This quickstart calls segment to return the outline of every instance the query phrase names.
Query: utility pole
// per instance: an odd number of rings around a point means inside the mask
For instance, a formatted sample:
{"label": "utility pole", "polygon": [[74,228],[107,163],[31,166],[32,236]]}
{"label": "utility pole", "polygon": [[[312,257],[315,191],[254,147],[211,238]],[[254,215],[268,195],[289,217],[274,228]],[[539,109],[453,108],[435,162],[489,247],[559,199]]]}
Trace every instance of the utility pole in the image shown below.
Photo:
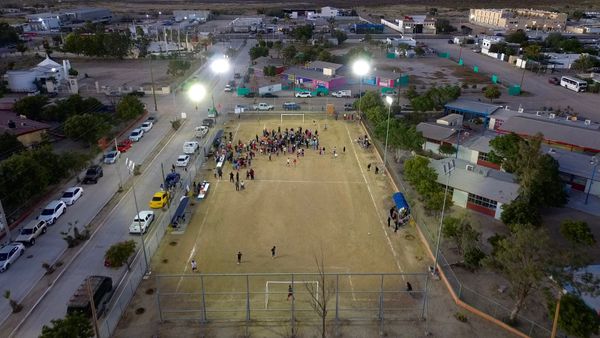
{"label": "utility pole", "polygon": [[7,239],[7,243],[10,243],[11,241],[10,228],[8,223],[7,222],[5,213],[3,207],[1,200],[0,202],[0,230],[2,230],[6,233]]}
{"label": "utility pole", "polygon": [[94,331],[96,337],[100,337],[99,332],[97,317],[96,309],[92,290],[90,282],[91,277],[87,277],[86,282],[87,290],[89,298],[91,311],[92,313],[92,320]]}
{"label": "utility pole", "polygon": [[[119,187],[118,191],[121,192],[122,190],[122,180],[121,175],[118,169],[118,165],[116,170],[118,175],[119,181]],[[115,151],[118,151],[118,146],[116,137],[115,139],[114,137]],[[117,161],[116,159],[115,161]]]}

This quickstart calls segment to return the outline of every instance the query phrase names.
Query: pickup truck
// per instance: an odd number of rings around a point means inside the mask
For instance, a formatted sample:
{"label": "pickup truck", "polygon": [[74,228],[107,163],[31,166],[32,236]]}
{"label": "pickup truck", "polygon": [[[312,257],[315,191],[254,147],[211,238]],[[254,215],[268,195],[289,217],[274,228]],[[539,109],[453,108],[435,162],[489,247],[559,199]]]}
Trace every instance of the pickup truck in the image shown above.
{"label": "pickup truck", "polygon": [[331,93],[331,96],[338,97],[338,98],[347,97],[351,97],[351,90],[339,90],[341,91],[336,91]]}
{"label": "pickup truck", "polygon": [[90,182],[97,183],[98,179],[103,176],[103,172],[102,168],[98,165],[94,165],[90,167],[89,167],[84,177],[83,182],[85,184]]}
{"label": "pickup truck", "polygon": [[254,110],[265,111],[272,110],[274,109],[273,105],[270,105],[266,103],[260,103],[258,104],[253,106]]}

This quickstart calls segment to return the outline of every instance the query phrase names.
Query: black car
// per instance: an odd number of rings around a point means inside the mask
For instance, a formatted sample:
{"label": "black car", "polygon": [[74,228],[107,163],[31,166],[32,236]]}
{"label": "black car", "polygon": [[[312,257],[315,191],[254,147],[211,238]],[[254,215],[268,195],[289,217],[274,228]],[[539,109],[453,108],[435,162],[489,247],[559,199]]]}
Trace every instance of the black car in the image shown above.
{"label": "black car", "polygon": [[364,90],[362,93],[358,93],[354,94],[353,98],[354,97],[355,98],[359,98],[365,95],[365,94]]}
{"label": "black car", "polygon": [[144,97],[145,95],[145,93],[141,91],[134,91],[128,94],[127,95],[131,96],[140,97]]}
{"label": "black car", "polygon": [[241,77],[240,73],[235,73],[234,75],[234,79],[240,79]]}
{"label": "black car", "polygon": [[353,104],[349,103],[345,103],[347,104],[344,104],[344,111],[350,111],[354,110]]}
{"label": "black car", "polygon": [[252,98],[256,97],[256,94],[252,92],[250,92],[246,94],[243,96],[246,98]]}
{"label": "black car", "polygon": [[97,165],[92,165],[94,166],[90,166],[86,172],[83,182],[85,184],[89,184],[90,182],[97,183],[99,178],[104,176],[103,175],[103,171],[101,166]]}
{"label": "black car", "polygon": [[214,119],[208,118],[207,119],[203,119],[202,124],[202,126],[205,126],[211,128],[213,127],[215,122]]}
{"label": "black car", "polygon": [[277,98],[278,96],[274,94],[270,93],[265,93],[261,95],[261,97],[266,98]]}
{"label": "black car", "polygon": [[284,110],[299,110],[301,106],[294,102],[287,102],[282,105],[282,106]]}

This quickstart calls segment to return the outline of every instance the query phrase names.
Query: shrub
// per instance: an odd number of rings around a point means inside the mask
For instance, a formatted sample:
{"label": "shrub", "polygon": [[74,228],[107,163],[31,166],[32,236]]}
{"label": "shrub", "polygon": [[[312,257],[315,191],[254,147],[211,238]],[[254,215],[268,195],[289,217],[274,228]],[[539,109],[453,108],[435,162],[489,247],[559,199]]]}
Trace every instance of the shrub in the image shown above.
{"label": "shrub", "polygon": [[108,249],[105,255],[105,260],[111,268],[118,268],[126,264],[129,268],[129,263],[128,261],[135,251],[136,246],[135,241],[131,240],[115,243]]}

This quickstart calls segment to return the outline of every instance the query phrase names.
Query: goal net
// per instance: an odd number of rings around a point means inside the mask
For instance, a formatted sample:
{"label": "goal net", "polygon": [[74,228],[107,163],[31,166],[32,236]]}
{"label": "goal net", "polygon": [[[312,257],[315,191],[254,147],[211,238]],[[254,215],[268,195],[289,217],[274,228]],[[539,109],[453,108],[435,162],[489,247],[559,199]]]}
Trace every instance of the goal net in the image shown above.
{"label": "goal net", "polygon": [[[319,297],[319,281],[266,281],[265,290],[265,309],[268,309],[269,303],[274,301],[275,299],[284,301],[288,299],[289,293],[288,289],[291,284],[293,291],[293,296],[296,302],[300,301],[303,302],[309,302],[314,300],[318,301]],[[309,287],[312,293],[308,291]]]}
{"label": "goal net", "polygon": [[281,125],[283,125],[283,121],[284,117],[288,117],[292,116],[293,117],[299,118],[301,117],[303,125],[305,121],[305,114],[301,113],[282,113],[281,116]]}

